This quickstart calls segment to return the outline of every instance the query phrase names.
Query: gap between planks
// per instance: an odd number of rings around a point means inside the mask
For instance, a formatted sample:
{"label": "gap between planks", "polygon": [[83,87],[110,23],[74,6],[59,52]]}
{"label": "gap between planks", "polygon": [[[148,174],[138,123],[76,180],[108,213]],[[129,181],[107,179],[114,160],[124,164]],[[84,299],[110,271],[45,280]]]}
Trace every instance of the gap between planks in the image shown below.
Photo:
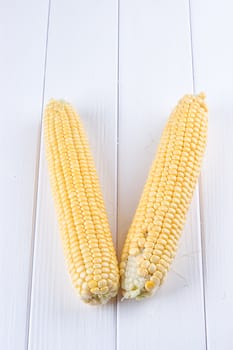
{"label": "gap between planks", "polygon": [[33,282],[34,259],[35,247],[35,240],[37,217],[38,194],[39,186],[39,173],[41,156],[42,138],[42,125],[44,104],[45,92],[46,77],[47,59],[48,46],[49,32],[49,28],[51,8],[51,1],[53,0],[48,0],[48,7],[47,16],[46,31],[45,42],[44,57],[43,80],[42,92],[41,111],[41,115],[40,128],[38,133],[37,156],[36,154],[37,159],[35,169],[34,194],[33,205],[32,224],[31,241],[30,264],[29,263],[28,282],[27,304],[26,313],[26,319],[25,342],[25,349],[28,350],[29,344],[30,331],[31,309],[32,286]]}
{"label": "gap between planks", "polygon": [[[201,257],[201,268],[202,286],[203,308],[204,330],[205,340],[205,349],[207,350],[208,348],[207,328],[206,307],[205,284],[206,269],[205,258],[205,249],[203,229],[202,223],[203,217],[202,194],[201,178],[201,174],[200,173],[199,178],[197,185],[197,190],[198,196],[197,194],[198,202],[198,211],[200,239]],[[190,42],[191,58],[192,82],[193,90],[193,94],[196,94],[195,72],[194,55],[193,41],[192,22],[192,12],[191,1],[193,0],[188,0],[188,8],[189,12],[188,16],[189,20]]]}

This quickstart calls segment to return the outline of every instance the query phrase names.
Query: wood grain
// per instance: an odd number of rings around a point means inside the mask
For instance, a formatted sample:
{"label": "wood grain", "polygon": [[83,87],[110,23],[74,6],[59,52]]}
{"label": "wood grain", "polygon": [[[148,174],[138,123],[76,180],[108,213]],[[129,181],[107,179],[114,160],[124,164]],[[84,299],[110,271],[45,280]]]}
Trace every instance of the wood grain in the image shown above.
{"label": "wood grain", "polygon": [[28,309],[27,305],[30,298],[29,286],[31,263],[31,249],[34,235],[33,231],[34,205],[37,177],[36,171],[42,102],[44,67],[47,21],[48,0],[39,1],[36,6],[29,0],[1,2],[0,17],[0,45],[1,49],[0,62],[1,127],[0,132],[0,159],[1,163],[0,182],[0,269],[0,347],[5,350],[17,349],[21,350],[25,349],[26,344]]}
{"label": "wood grain", "polygon": [[[163,128],[171,110],[182,95],[192,91],[192,71],[191,48],[189,25],[189,9],[187,0],[174,2],[168,1],[159,2],[149,1],[145,2],[128,0],[121,3],[120,10],[120,109],[119,134],[119,250],[121,250],[125,237],[138,201]],[[118,305],[118,349],[148,349],[154,346],[159,349],[205,349],[205,338],[201,258],[200,225],[198,197],[196,192],[192,205],[176,259],[164,285],[153,298],[137,302],[124,301]]]}
{"label": "wood grain", "polygon": [[[81,2],[70,0],[66,2],[58,0],[53,2],[51,6],[45,100],[48,101],[51,97],[66,99],[74,105],[79,112],[85,126],[90,142],[104,194],[113,234],[115,238],[116,188],[116,108],[117,86],[117,11],[116,2],[106,0],[99,2],[92,0]],[[41,159],[39,177],[39,190],[34,261],[30,326],[29,349],[67,349],[71,350],[79,348],[108,350],[115,348],[115,313],[116,307],[114,301],[103,307],[92,307],[84,304],[80,301],[70,283],[65,265],[49,183],[47,168],[44,158],[44,151],[42,142]]]}
{"label": "wood grain", "polygon": [[191,7],[194,56],[195,88],[206,92],[209,106],[209,134],[207,152],[201,177],[202,223],[203,246],[205,257],[205,294],[206,306],[207,340],[208,349],[212,350],[223,349],[229,350],[233,348],[232,327],[233,303],[232,254],[233,237],[232,235],[233,219],[232,211],[233,207],[233,158],[232,154],[233,142],[232,134],[233,128],[233,106],[232,102],[233,90],[233,36],[232,17],[233,5],[231,1],[224,0],[220,3],[216,1],[192,1]]}

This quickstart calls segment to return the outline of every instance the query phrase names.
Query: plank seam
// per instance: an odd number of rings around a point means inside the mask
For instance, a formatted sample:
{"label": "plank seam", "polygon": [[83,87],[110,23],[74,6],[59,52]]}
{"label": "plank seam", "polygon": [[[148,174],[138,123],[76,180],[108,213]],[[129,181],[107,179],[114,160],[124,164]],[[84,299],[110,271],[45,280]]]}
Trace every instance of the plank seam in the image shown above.
{"label": "plank seam", "polygon": [[[199,223],[200,235],[201,257],[201,268],[202,286],[203,308],[204,327],[205,335],[205,349],[208,350],[207,324],[206,307],[205,283],[206,271],[205,256],[204,247],[205,249],[203,230],[203,224],[202,226],[203,217],[202,213],[203,209],[202,203],[201,188],[201,181],[199,178],[197,186],[197,190],[199,218],[200,224]],[[191,59],[192,81],[192,89],[194,94],[196,94],[195,70],[194,60],[193,37],[192,17],[191,0],[188,0],[189,18],[190,43],[191,55]]]}
{"label": "plank seam", "polygon": [[[116,226],[116,245],[118,260],[120,259],[119,248],[119,241],[118,236],[119,232],[119,226],[118,222],[119,218],[119,119],[120,121],[119,115],[119,111],[120,99],[119,95],[120,89],[119,83],[120,77],[120,26],[120,0],[117,0],[117,80],[116,103],[116,138],[117,142],[116,149]],[[115,324],[115,349],[117,350],[118,348],[118,316],[119,312],[118,308],[119,302],[120,301],[119,296],[117,296],[116,301]]]}
{"label": "plank seam", "polygon": [[29,263],[28,282],[27,300],[26,317],[25,345],[25,349],[28,350],[29,346],[30,331],[31,309],[32,286],[33,282],[34,259],[35,253],[35,242],[37,219],[38,200],[39,182],[39,172],[41,160],[42,133],[42,124],[44,104],[46,76],[47,60],[48,45],[49,27],[50,20],[51,2],[53,0],[48,0],[48,5],[47,20],[46,29],[45,44],[44,59],[43,78],[42,93],[41,110],[40,125],[38,138],[37,153],[37,160],[35,170],[34,193],[32,220],[32,225],[30,257]]}

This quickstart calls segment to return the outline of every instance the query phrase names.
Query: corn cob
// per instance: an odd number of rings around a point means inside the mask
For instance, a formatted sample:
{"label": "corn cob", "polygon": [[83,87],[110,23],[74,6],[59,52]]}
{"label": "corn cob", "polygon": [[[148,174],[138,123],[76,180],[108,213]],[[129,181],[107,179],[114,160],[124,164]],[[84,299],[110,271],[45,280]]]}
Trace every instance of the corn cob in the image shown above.
{"label": "corn cob", "polygon": [[198,177],[207,139],[207,108],[204,101],[205,97],[203,93],[197,96],[185,95],[180,101],[172,113],[164,130],[156,157],[153,163],[131,226],[127,235],[122,254],[120,266],[121,284],[124,298],[134,298],[139,299],[151,295],[161,285],[175,255],[182,230]]}
{"label": "corn cob", "polygon": [[74,286],[83,301],[92,304],[103,304],[118,293],[119,277],[118,265],[99,183],[85,133],[79,117],[68,103],[61,101],[51,100],[46,108],[44,118],[44,133],[47,159],[52,190],[55,203],[67,266]]}

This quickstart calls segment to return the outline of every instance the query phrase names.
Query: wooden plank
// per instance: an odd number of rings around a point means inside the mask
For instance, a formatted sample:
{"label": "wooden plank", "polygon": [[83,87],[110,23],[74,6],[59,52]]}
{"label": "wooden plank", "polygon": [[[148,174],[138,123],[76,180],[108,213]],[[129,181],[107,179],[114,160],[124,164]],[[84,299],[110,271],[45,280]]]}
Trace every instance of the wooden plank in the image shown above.
{"label": "wooden plank", "polygon": [[[46,101],[52,97],[68,99],[79,111],[88,134],[101,182],[113,232],[115,237],[116,187],[116,120],[117,64],[117,6],[116,1],[103,0],[99,1],[89,0],[84,2],[55,0],[52,3],[48,47],[48,60],[46,80]],[[48,178],[48,174],[44,156],[44,149],[42,146],[39,182],[39,190],[34,263],[29,345],[29,349],[75,349],[79,348],[92,349],[115,349],[115,315],[116,306],[114,302],[102,307],[93,307],[83,304],[78,298],[71,286],[65,266]]]}
{"label": "wooden plank", "polygon": [[217,1],[199,1],[191,1],[192,28],[194,56],[195,87],[197,91],[203,90],[206,92],[209,106],[209,137],[207,151],[201,178],[201,192],[202,226],[203,244],[205,256],[205,287],[207,334],[207,344],[209,350],[233,348],[232,327],[233,303],[232,255],[233,238],[232,234],[233,220],[232,212],[233,204],[233,160],[231,153],[233,146],[232,132],[233,128],[233,106],[232,102],[233,90],[233,35],[232,18],[233,4],[231,0]]}
{"label": "wooden plank", "polygon": [[[172,108],[183,94],[192,91],[192,71],[191,48],[189,26],[189,9],[188,2],[181,0],[174,2],[168,0],[161,2],[133,0],[121,1],[120,12],[120,103],[119,140],[119,250],[121,250],[125,237],[138,201],[163,128]],[[203,303],[200,226],[198,196],[196,191],[191,207],[177,257],[165,283],[153,298],[139,302],[133,301],[124,301],[118,305],[118,349],[148,349],[154,346],[160,350],[175,349],[179,350],[190,349],[205,349],[205,335]]]}
{"label": "wooden plank", "polygon": [[21,350],[25,348],[27,312],[28,284],[30,279],[31,247],[33,236],[32,232],[33,220],[34,196],[36,188],[37,174],[36,170],[38,150],[38,142],[42,104],[43,82],[47,22],[48,0],[43,0],[35,4],[28,0],[23,0],[19,2],[15,1],[2,2],[0,14],[0,45],[1,49],[0,62],[1,127],[0,132],[0,161],[2,165],[0,176],[0,220],[1,224],[0,241],[0,336],[1,348],[7,350],[17,349]]}

